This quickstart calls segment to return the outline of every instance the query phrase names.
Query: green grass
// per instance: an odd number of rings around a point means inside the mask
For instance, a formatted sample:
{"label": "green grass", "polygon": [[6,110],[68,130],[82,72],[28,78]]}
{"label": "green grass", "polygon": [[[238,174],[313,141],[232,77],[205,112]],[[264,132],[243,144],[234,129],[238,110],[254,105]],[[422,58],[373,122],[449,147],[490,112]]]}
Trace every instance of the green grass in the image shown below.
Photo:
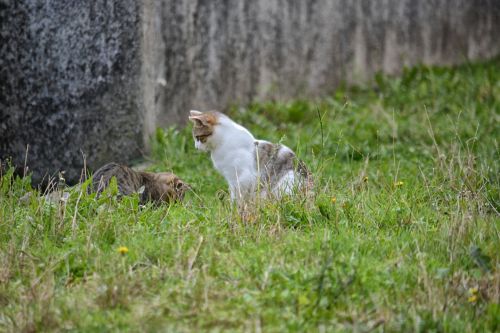
{"label": "green grass", "polygon": [[[154,171],[172,170],[196,188],[181,205],[139,207],[137,196],[117,200],[113,188],[98,200],[76,188],[64,190],[70,193],[68,200],[53,205],[30,187],[29,178],[17,179],[9,172],[1,176],[0,193],[0,331],[75,331],[92,332],[115,331],[300,331],[381,331],[492,332],[500,330],[500,58],[486,63],[468,64],[454,69],[422,67],[406,70],[400,78],[377,77],[370,86],[338,89],[332,96],[316,101],[271,102],[234,108],[228,113],[258,137],[284,143],[294,149],[313,171],[317,185],[314,200],[288,199],[262,206],[254,213],[252,222],[243,222],[228,201],[227,187],[222,177],[215,172],[207,155],[195,151],[189,127],[156,131],[151,157]],[[125,245],[130,252],[121,255],[116,249]]]}

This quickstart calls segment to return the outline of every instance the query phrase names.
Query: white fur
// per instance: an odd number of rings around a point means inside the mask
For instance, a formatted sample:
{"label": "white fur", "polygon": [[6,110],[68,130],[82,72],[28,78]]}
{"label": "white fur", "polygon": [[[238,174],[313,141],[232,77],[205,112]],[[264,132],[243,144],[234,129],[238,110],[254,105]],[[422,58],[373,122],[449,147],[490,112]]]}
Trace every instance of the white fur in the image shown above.
{"label": "white fur", "polygon": [[[258,174],[258,170],[255,157],[255,144],[256,140],[248,130],[221,114],[219,119],[219,123],[214,128],[213,134],[209,137],[205,143],[195,140],[195,147],[200,150],[210,152],[214,167],[221,173],[228,183],[232,201],[243,201],[253,198],[257,190]],[[291,194],[295,184],[296,176],[292,170],[284,176],[274,188],[270,189],[259,189],[262,197],[267,197],[268,193],[272,193],[275,197],[279,197],[283,194]],[[291,150],[283,146],[280,153],[284,153]],[[196,112],[191,111],[191,115],[196,115]]]}
{"label": "white fur", "polygon": [[[288,195],[293,193],[293,191],[297,184],[296,183],[297,178],[295,172],[292,170],[290,170],[281,178],[276,186],[273,190],[273,194],[276,196],[280,196],[282,194],[286,194]],[[280,150],[279,155],[281,156],[285,154],[294,153],[291,149],[283,145]]]}
{"label": "white fur", "polygon": [[195,140],[195,148],[199,150],[207,152],[208,150],[206,146],[204,144],[197,140]]}
{"label": "white fur", "polygon": [[255,140],[251,133],[247,130],[221,114],[219,118],[219,123],[214,128],[213,134],[209,137],[205,143],[195,140],[195,147],[200,150],[205,151],[210,151],[214,167],[221,173],[228,183],[231,197],[232,200],[244,200],[252,196],[255,191],[255,187],[257,179],[255,157],[255,148],[254,144]]}
{"label": "white fur", "polygon": [[273,195],[277,197],[279,197],[284,194],[288,195],[293,193],[293,191],[296,185],[296,178],[295,174],[293,170],[290,170],[280,179],[278,183],[273,190]]}

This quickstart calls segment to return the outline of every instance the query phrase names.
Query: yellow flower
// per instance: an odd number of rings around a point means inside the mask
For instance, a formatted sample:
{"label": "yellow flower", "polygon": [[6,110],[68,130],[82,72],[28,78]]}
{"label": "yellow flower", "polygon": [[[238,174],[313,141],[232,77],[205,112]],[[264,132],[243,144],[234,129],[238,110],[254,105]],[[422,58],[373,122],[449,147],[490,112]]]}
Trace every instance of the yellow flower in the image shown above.
{"label": "yellow flower", "polygon": [[364,183],[368,182],[368,176],[366,176],[363,178],[363,182],[366,182]]}
{"label": "yellow flower", "polygon": [[128,253],[129,251],[129,249],[125,246],[120,246],[117,250],[120,254],[124,255]]}
{"label": "yellow flower", "polygon": [[336,197],[332,197],[331,199],[331,203],[334,203],[332,204],[336,203],[337,199]]}
{"label": "yellow flower", "polygon": [[476,295],[472,295],[468,297],[468,302],[471,303],[475,303],[477,301],[477,297]]}
{"label": "yellow flower", "polygon": [[476,295],[478,292],[478,288],[476,287],[472,288],[469,289],[469,294],[472,295]]}
{"label": "yellow flower", "polygon": [[402,181],[398,181],[394,183],[395,188],[396,187],[400,187],[404,185],[404,182]]}

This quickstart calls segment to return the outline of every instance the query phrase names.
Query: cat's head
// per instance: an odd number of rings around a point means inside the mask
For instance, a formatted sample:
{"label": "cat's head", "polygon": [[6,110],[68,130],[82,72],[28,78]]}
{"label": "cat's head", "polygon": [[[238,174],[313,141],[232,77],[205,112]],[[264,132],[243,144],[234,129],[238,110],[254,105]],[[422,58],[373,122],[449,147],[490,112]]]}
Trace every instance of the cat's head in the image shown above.
{"label": "cat's head", "polygon": [[157,202],[165,202],[182,201],[186,192],[191,189],[191,186],[184,182],[179,177],[172,173],[169,172],[153,173],[153,181],[154,185],[149,188],[150,193],[147,195],[150,195],[151,199]]}
{"label": "cat's head", "polygon": [[218,126],[221,115],[220,113],[213,111],[207,112],[203,112],[192,110],[190,112],[189,120],[193,122],[194,126],[192,131],[196,149],[203,151],[211,151],[214,147],[214,136],[216,125]]}

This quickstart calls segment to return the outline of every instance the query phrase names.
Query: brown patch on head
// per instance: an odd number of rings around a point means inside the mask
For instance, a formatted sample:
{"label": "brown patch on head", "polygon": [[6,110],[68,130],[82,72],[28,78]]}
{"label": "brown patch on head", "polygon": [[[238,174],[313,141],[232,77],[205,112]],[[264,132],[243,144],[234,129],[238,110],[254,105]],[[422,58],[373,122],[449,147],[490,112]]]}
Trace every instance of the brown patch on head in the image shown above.
{"label": "brown patch on head", "polygon": [[214,111],[207,112],[191,111],[190,112],[189,120],[194,123],[193,131],[193,135],[195,139],[203,143],[205,143],[208,137],[212,135],[214,130],[214,126],[218,123],[218,113]]}
{"label": "brown patch on head", "polygon": [[188,184],[182,181],[179,177],[172,173],[166,172],[161,173],[145,173],[146,174],[147,181],[145,185],[145,194],[149,200],[152,200],[156,202],[166,202],[179,201],[183,200],[186,191],[192,188]]}

